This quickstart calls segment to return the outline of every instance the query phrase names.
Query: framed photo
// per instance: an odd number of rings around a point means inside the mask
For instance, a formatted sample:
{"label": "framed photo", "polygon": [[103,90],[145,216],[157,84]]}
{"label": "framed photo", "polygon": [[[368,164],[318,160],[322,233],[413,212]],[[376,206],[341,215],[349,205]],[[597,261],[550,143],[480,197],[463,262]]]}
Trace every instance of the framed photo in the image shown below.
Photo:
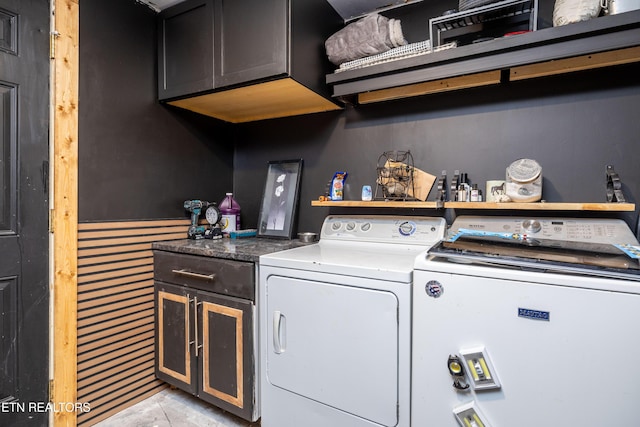
{"label": "framed photo", "polygon": [[258,222],[257,237],[266,237],[292,239],[296,220],[299,197],[299,191],[303,162],[301,158],[297,160],[273,161],[268,162],[267,175]]}

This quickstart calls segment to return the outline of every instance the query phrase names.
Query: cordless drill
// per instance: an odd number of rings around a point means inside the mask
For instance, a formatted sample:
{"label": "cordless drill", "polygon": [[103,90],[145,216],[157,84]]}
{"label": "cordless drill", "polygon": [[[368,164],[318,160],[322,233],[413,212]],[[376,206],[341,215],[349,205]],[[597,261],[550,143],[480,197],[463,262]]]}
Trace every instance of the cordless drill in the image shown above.
{"label": "cordless drill", "polygon": [[209,206],[214,205],[214,203],[198,200],[188,200],[184,202],[184,209],[191,212],[191,224],[187,232],[188,238],[193,239],[200,239],[204,238],[207,231],[205,226],[198,225],[200,215],[203,209],[207,209]]}

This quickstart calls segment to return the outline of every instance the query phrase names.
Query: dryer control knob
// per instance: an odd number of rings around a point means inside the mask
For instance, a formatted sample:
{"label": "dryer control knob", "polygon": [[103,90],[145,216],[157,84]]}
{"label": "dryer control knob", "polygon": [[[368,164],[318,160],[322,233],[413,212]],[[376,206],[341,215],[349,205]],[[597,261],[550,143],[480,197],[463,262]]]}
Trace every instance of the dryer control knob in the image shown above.
{"label": "dryer control knob", "polygon": [[417,225],[412,221],[406,221],[401,224],[400,225],[398,229],[400,234],[404,236],[409,236],[413,234],[416,230],[417,229]]}

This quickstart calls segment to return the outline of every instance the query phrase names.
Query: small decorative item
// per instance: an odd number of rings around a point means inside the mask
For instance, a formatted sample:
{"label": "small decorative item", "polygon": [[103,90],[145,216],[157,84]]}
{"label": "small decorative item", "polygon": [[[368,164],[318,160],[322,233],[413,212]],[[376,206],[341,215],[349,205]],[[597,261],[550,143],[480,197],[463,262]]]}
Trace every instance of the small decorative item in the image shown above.
{"label": "small decorative item", "polygon": [[625,203],[626,201],[624,195],[622,191],[622,183],[619,176],[615,171],[613,165],[606,165],[606,188],[607,202],[612,203],[610,202]]}
{"label": "small decorative item", "polygon": [[413,157],[409,151],[386,151],[379,157],[377,166],[376,195],[376,199],[405,200],[411,199],[414,192],[414,170]]}
{"label": "small decorative item", "polygon": [[344,196],[344,181],[346,180],[348,173],[346,172],[336,172],[333,178],[331,183],[330,196],[330,200],[335,201],[339,201],[343,200]]}
{"label": "small decorative item", "polygon": [[361,197],[362,201],[371,201],[372,199],[372,190],[371,186],[367,185],[364,185],[362,188],[362,192]]}
{"label": "small decorative item", "polygon": [[377,173],[375,199],[380,200],[398,200],[402,201],[415,200],[426,201],[429,194],[436,180],[436,177],[415,167],[412,154],[408,151],[386,151],[379,157],[377,165]]}
{"label": "small decorative item", "polygon": [[274,161],[269,162],[264,192],[258,222],[257,237],[264,237],[292,239],[294,232],[299,195],[299,189],[303,162],[301,158],[297,160]]}
{"label": "small decorative item", "polygon": [[490,180],[486,182],[486,189],[485,193],[487,202],[498,202],[498,197],[506,194],[506,185],[504,180]]}
{"label": "small decorative item", "polygon": [[506,190],[505,194],[514,202],[536,202],[542,199],[542,187],[543,181],[542,172],[542,168],[534,159],[519,159],[510,164],[506,170]]}

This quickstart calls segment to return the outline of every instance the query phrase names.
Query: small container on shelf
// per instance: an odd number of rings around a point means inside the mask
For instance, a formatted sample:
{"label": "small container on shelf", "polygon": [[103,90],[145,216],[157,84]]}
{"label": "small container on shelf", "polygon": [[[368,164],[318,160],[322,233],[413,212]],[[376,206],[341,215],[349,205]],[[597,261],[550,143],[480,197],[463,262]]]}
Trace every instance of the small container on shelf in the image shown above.
{"label": "small container on shelf", "polygon": [[541,200],[542,196],[542,168],[535,160],[529,159],[518,159],[506,168],[506,194],[513,202],[536,202]]}

